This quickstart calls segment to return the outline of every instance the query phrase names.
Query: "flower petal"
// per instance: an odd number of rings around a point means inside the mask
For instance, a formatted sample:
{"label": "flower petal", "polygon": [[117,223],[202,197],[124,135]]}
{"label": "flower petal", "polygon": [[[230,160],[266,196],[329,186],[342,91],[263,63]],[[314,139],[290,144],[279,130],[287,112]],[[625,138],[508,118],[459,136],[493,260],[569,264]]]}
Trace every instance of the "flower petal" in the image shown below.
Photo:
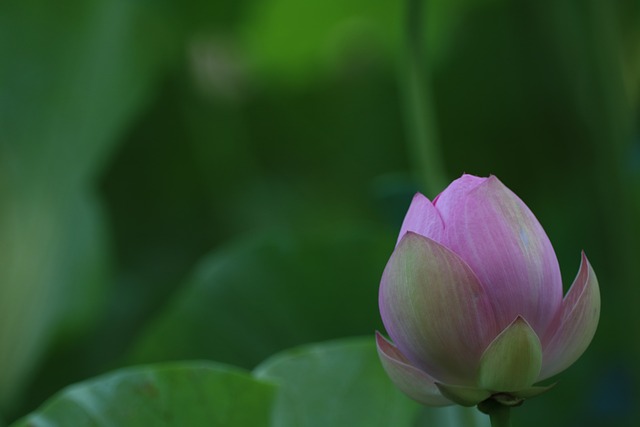
{"label": "flower petal", "polygon": [[548,338],[544,340],[544,351],[543,366],[540,375],[540,380],[548,378],[564,370],[576,361],[588,347],[596,331],[600,313],[600,293],[597,278],[586,256],[583,252],[579,271],[562,304],[557,321],[557,326],[551,328]]}
{"label": "flower petal", "polygon": [[440,383],[436,383],[437,387],[443,395],[452,401],[462,406],[470,407],[476,405],[480,402],[485,400],[491,396],[490,392],[483,389],[472,387],[454,386]]}
{"label": "flower petal", "polygon": [[479,377],[479,384],[482,388],[497,392],[513,392],[530,387],[538,377],[542,363],[542,352],[539,338],[530,326],[522,317],[518,316],[506,329],[502,331],[488,347],[482,356]]}
{"label": "flower petal", "polygon": [[548,391],[556,385],[556,382],[548,386],[534,386],[519,390],[511,393],[513,396],[524,399],[532,398]]}
{"label": "flower petal", "polygon": [[504,328],[518,315],[525,317],[535,331],[542,335],[561,304],[562,296],[562,283],[557,259],[552,246],[545,232],[533,214],[523,202],[494,176],[484,179],[466,175],[451,184],[433,203],[444,221],[443,239],[438,241],[458,254],[471,268],[480,280],[493,304],[499,328]]}
{"label": "flower petal", "polygon": [[428,238],[409,232],[402,239],[389,260],[382,277],[379,296],[380,312],[387,331],[400,350],[411,363],[441,382],[462,385],[474,385],[481,354],[487,345],[498,332],[490,304],[480,283],[468,266],[455,254],[445,247]]}
{"label": "flower petal", "polygon": [[404,219],[398,239],[397,244],[408,230],[437,241],[441,236],[443,229],[443,223],[439,213],[428,198],[418,192],[414,197]]}
{"label": "flower petal", "polygon": [[434,380],[425,373],[412,365],[393,344],[388,341],[380,334],[376,331],[376,342],[379,356],[385,370],[392,381],[400,390],[413,399],[427,406],[441,406],[452,405],[451,401],[442,396],[438,389],[434,384]]}

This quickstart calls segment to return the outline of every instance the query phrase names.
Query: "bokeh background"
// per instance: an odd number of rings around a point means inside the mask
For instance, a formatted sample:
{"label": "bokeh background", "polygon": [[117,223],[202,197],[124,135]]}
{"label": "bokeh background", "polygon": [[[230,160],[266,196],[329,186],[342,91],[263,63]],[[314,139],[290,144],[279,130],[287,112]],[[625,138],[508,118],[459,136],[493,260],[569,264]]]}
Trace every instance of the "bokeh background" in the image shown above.
{"label": "bokeh background", "polygon": [[[209,359],[251,369],[268,356],[295,345],[372,333],[381,326],[377,309],[377,286],[413,192],[420,190],[434,197],[416,146],[408,142],[403,2],[375,0],[186,0],[3,0],[0,4],[0,417],[7,423],[27,413],[64,386],[122,366],[172,360]],[[603,313],[597,335],[586,354],[560,377],[555,389],[514,411],[517,426],[632,426],[640,419],[640,368],[640,134],[638,129],[640,84],[640,3],[636,0],[430,0],[424,14],[428,93],[433,107],[429,117],[442,157],[430,160],[442,166],[447,182],[463,173],[494,174],[519,195],[537,215],[555,246],[566,286],[572,282],[584,248],[600,279]]]}

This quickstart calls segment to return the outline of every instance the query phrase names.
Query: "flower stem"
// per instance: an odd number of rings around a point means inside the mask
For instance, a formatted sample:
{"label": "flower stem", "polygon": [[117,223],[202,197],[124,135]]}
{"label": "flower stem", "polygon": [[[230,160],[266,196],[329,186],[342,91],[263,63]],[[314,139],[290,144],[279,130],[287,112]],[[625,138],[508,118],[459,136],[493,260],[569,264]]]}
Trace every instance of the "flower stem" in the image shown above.
{"label": "flower stem", "polygon": [[489,415],[491,424],[492,427],[511,427],[510,416],[510,411],[511,407],[500,403],[492,399],[489,399],[482,402],[478,405],[478,409],[482,412]]}
{"label": "flower stem", "polygon": [[511,427],[510,418],[510,408],[506,406],[502,406],[495,411],[489,414],[492,427]]}
{"label": "flower stem", "polygon": [[427,195],[432,198],[445,187],[447,181],[444,170],[443,161],[438,141],[438,134],[434,117],[428,83],[429,71],[425,63],[423,44],[423,38],[424,6],[427,0],[406,0],[406,74],[403,80],[404,94],[406,105],[408,136],[411,156],[418,174],[418,180]]}

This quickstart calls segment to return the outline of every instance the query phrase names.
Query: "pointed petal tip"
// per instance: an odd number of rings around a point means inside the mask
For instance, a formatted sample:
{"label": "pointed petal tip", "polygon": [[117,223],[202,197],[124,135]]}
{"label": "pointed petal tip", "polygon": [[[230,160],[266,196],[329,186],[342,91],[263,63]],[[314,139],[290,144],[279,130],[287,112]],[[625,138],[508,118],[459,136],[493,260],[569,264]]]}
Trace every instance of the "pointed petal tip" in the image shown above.
{"label": "pointed petal tip", "polygon": [[411,230],[407,231],[403,237],[403,238],[408,236],[410,238],[425,238],[425,237],[414,231],[409,231]]}
{"label": "pointed petal tip", "polygon": [[533,330],[530,324],[525,318],[525,317],[520,314],[519,313],[510,325],[519,325],[523,326],[525,325]]}
{"label": "pointed petal tip", "polygon": [[375,333],[376,344],[379,351],[382,351],[386,353],[389,348],[396,348],[394,344],[380,333],[380,332],[376,330]]}
{"label": "pointed petal tip", "polygon": [[419,233],[415,231],[409,230],[407,230],[400,239],[397,244],[396,249],[404,242],[407,242],[403,244],[411,244],[409,242],[415,242],[427,240],[432,240],[432,239]]}
{"label": "pointed petal tip", "polygon": [[441,233],[444,226],[440,214],[430,200],[422,194],[418,192],[413,197],[403,221],[397,240],[397,245],[408,231],[412,231],[422,235],[437,238]]}
{"label": "pointed petal tip", "polygon": [[486,349],[481,358],[479,374],[479,383],[482,388],[499,392],[511,392],[530,387],[536,380],[540,372],[542,363],[542,347],[538,336],[523,316],[518,315],[515,320],[498,335]]}
{"label": "pointed petal tip", "polygon": [[[599,284],[595,272],[584,251],[582,250],[580,266],[573,283],[567,292],[563,300],[563,310],[574,310],[581,299],[586,292],[592,292],[593,296],[597,303],[599,312],[600,297]],[[565,315],[570,314],[565,312]]]}
{"label": "pointed petal tip", "polygon": [[580,262],[579,273],[582,268],[583,264],[585,264],[590,267],[591,267],[591,265],[589,261],[585,251],[583,250],[581,250],[581,260]]}
{"label": "pointed petal tip", "polygon": [[598,280],[592,267],[583,251],[579,270],[574,281],[562,302],[559,314],[545,336],[544,345],[544,361],[539,380],[544,380],[566,369],[582,355],[591,342],[597,329],[600,315],[600,293]]}
{"label": "pointed petal tip", "polygon": [[419,192],[414,193],[414,195],[412,199],[412,201],[421,200],[429,200],[425,195],[418,191]]}
{"label": "pointed petal tip", "polygon": [[481,181],[469,191],[480,191],[486,188],[486,190],[494,194],[499,194],[499,197],[504,198],[515,198],[524,204],[518,195],[516,194],[499,179],[496,175],[491,174],[485,178],[479,178],[483,181]]}
{"label": "pointed petal tip", "polygon": [[488,181],[492,177],[482,177],[470,174],[465,173],[461,177],[454,181],[453,180],[452,187],[455,183],[454,189],[456,187],[460,187],[467,191],[471,191],[478,186],[483,184]]}
{"label": "pointed petal tip", "polygon": [[495,176],[491,175],[487,178],[468,178],[456,185],[452,184],[439,198],[437,207],[446,226],[441,241],[467,262],[483,284],[491,284],[486,288],[495,304],[496,315],[501,328],[513,320],[515,313],[523,313],[536,331],[544,331],[560,306],[562,299],[562,282],[558,261],[552,246],[542,226],[527,205]]}

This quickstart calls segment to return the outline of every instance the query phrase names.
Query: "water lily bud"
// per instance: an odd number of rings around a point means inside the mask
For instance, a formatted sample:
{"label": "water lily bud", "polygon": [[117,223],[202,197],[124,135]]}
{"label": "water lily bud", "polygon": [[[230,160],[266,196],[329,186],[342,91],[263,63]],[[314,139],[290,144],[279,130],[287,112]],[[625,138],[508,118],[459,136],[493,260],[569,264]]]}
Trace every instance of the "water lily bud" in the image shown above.
{"label": "water lily bud", "polygon": [[599,319],[600,297],[597,279],[584,253],[577,276],[564,299],[558,261],[547,235],[528,207],[493,175],[487,179],[464,174],[432,201],[420,194],[415,196],[404,220],[396,247],[383,273],[379,294],[380,315],[393,344],[377,333],[378,351],[384,368],[394,383],[411,398],[428,406],[460,405],[472,406],[490,398],[507,405],[515,405],[550,388],[533,385],[564,370],[577,360],[592,340]]}

